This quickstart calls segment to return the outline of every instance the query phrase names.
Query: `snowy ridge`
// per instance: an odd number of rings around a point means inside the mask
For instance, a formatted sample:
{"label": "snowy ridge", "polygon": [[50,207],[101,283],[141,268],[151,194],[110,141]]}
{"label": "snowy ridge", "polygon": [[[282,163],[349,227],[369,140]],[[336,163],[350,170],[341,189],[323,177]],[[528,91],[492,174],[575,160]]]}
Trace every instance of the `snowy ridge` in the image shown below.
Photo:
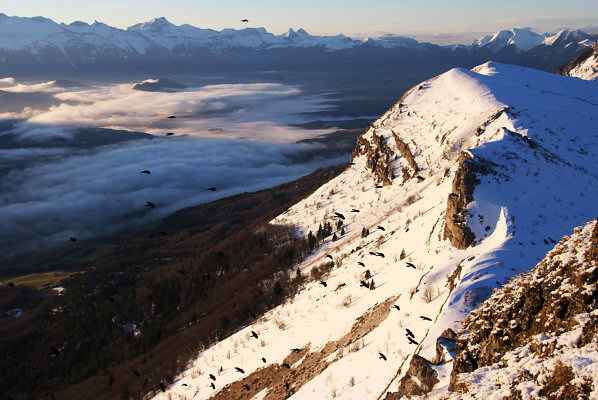
{"label": "snowy ridge", "polygon": [[[306,283],[299,293],[252,324],[200,353],[159,399],[173,394],[195,399],[224,398],[296,399],[377,399],[396,391],[414,353],[432,361],[436,351],[436,340],[446,328],[459,329],[459,321],[513,275],[530,269],[544,256],[558,238],[596,215],[595,199],[598,194],[598,129],[598,96],[593,83],[508,65],[489,62],[470,71],[457,68],[415,87],[377,121],[370,126],[360,138],[348,170],[275,219],[272,223],[297,225],[299,235],[317,231],[320,224],[330,221],[335,227],[342,214],[344,234],[335,229],[336,241],[328,237],[299,267],[304,276],[333,259],[334,267],[320,279]],[[475,187],[459,222],[446,215],[448,200],[453,197],[454,179],[463,168]],[[446,238],[446,225],[467,226],[475,235],[474,245],[457,249]],[[444,370],[439,377],[446,382],[449,371]],[[366,228],[370,233],[365,237],[360,233]],[[260,339],[251,337],[252,330]]]}
{"label": "snowy ridge", "polygon": [[529,28],[515,28],[508,30],[502,30],[492,35],[488,35],[479,39],[472,44],[472,48],[484,48],[496,53],[508,46],[514,46],[517,52],[527,52],[539,46],[556,46],[560,45],[565,46],[569,43],[576,43],[582,46],[590,46],[595,42],[595,38],[579,30],[572,31],[566,30],[562,30],[554,34],[545,33],[543,34],[538,34],[534,32]]}
{"label": "snowy ridge", "polygon": [[593,45],[592,51],[586,56],[588,57],[581,56],[582,60],[573,60],[574,65],[566,66],[568,70],[566,73],[566,75],[586,80],[594,81],[598,80],[598,42]]}

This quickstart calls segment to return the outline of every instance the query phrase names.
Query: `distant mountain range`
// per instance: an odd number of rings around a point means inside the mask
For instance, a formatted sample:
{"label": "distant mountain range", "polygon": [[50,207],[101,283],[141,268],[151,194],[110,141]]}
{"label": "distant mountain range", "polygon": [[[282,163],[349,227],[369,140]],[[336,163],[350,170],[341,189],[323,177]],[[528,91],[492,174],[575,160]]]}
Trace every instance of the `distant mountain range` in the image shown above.
{"label": "distant mountain range", "polygon": [[[496,58],[500,61],[511,62],[528,58],[523,64],[529,66],[536,60],[536,64],[548,68],[557,68],[581,53],[595,42],[595,37],[579,30],[563,30],[555,34],[538,34],[527,28],[517,28],[498,32],[480,39],[468,46],[462,45],[444,46],[420,42],[411,38],[389,34],[380,37],[357,40],[341,34],[333,36],[314,36],[301,29],[289,31],[280,35],[269,33],[264,28],[226,29],[220,31],[199,28],[186,24],[178,26],[171,23],[164,18],[158,18],[131,26],[125,30],[109,26],[100,22],[88,23],[77,21],[70,24],[58,23],[43,17],[12,17],[0,13],[0,64],[4,74],[27,71],[33,72],[50,69],[79,71],[92,69],[105,70],[138,65],[143,62],[161,69],[185,69],[198,64],[215,68],[233,52],[236,58],[257,52],[266,52],[272,57],[289,57],[288,52],[295,50],[301,53],[303,58],[321,62],[322,57],[330,58],[338,54],[360,56],[376,53],[394,54],[414,51],[424,58],[434,57],[436,53],[456,52],[469,62],[476,63]],[[173,60],[177,60],[177,68],[171,65]],[[259,63],[258,69],[264,67],[263,63]]]}

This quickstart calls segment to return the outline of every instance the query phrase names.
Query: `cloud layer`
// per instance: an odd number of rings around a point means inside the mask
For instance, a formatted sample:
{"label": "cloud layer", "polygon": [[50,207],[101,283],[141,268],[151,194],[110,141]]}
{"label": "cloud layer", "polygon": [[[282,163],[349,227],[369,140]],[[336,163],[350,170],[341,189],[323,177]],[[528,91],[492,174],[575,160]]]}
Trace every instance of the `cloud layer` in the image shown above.
{"label": "cloud layer", "polygon": [[[271,187],[309,173],[318,167],[344,162],[346,157],[332,159],[300,158],[310,152],[310,148],[292,143],[301,138],[311,137],[327,131],[311,131],[288,127],[287,123],[304,122],[298,114],[327,108],[320,98],[302,97],[298,89],[273,84],[221,85],[170,93],[139,92],[131,89],[132,84],[77,90],[59,90],[54,95],[61,104],[4,113],[4,118],[21,118],[20,122],[0,132],[0,139],[8,137],[21,144],[20,148],[0,148],[0,235],[4,238],[0,247],[0,267],[7,256],[67,243],[71,235],[83,241],[126,229],[143,227],[176,210],[238,193]],[[154,137],[115,144],[82,148],[68,145],[77,138],[74,128],[92,126],[151,132]],[[54,91],[52,84],[35,86]],[[156,205],[153,210],[145,205],[148,200]],[[165,137],[163,132],[175,132],[174,136]],[[205,189],[213,186],[217,188],[216,193]],[[139,172],[146,169],[152,172],[148,175]],[[167,115],[177,115],[176,119],[167,119]],[[24,88],[15,82],[12,87]]]}

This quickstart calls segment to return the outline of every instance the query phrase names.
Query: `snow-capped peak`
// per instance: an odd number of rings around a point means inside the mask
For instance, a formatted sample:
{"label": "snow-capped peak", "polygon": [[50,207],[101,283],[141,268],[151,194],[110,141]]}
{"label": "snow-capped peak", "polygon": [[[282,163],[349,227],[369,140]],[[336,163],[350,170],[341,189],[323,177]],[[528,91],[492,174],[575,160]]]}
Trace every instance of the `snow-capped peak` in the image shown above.
{"label": "snow-capped peak", "polygon": [[549,34],[538,34],[532,31],[531,28],[514,28],[509,30],[502,30],[492,35],[488,35],[474,42],[473,46],[482,47],[486,47],[493,51],[499,51],[505,47],[505,46],[512,45],[519,51],[528,51],[542,43]]}

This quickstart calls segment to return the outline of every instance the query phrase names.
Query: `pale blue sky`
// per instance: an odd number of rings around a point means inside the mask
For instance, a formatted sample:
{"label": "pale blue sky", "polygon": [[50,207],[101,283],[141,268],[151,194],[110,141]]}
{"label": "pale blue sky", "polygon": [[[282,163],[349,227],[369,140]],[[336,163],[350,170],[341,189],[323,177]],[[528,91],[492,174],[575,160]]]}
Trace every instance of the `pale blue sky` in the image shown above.
{"label": "pale blue sky", "polygon": [[[384,33],[407,35],[435,42],[468,42],[481,34],[514,27],[532,27],[537,33],[552,32],[564,27],[598,30],[598,0],[367,0],[276,0],[52,0],[3,0],[0,9],[3,14],[30,17],[39,15],[50,18],[57,22],[70,23],[78,19],[90,23],[97,20],[116,27],[123,28],[158,17],[165,17],[177,26],[186,23],[199,27],[214,29],[252,27],[264,27],[272,33],[279,34],[287,31],[289,27],[306,29],[309,33],[323,35],[342,33],[353,37],[378,36]],[[239,21],[244,18],[250,19],[249,25]]]}

